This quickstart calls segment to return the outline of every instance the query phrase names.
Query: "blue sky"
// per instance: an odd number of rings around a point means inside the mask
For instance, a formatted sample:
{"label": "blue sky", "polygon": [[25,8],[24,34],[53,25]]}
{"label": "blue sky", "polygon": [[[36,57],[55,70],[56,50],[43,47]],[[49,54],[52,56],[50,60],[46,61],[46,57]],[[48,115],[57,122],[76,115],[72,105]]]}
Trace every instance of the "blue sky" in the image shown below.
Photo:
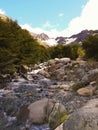
{"label": "blue sky", "polygon": [[[19,24],[22,28],[25,28],[33,32],[38,33],[44,32],[50,35],[55,37],[56,36],[61,35],[65,36],[70,35],[74,33],[76,33],[82,30],[83,29],[90,29],[91,27],[86,27],[86,25],[89,26],[88,25],[87,21],[90,20],[90,15],[92,18],[96,18],[97,15],[96,12],[94,13],[96,14],[92,13],[96,10],[98,13],[98,7],[97,5],[98,1],[96,0],[9,0],[3,1],[5,0],[0,0],[0,12],[3,13],[8,16],[14,20],[17,20]],[[93,16],[92,17],[89,13],[91,12]],[[94,7],[92,7],[93,5],[94,3]],[[92,10],[95,10],[93,12],[92,12]],[[83,19],[87,19],[86,21]],[[97,21],[98,17],[96,22],[98,23]],[[75,23],[76,21],[76,25]],[[92,24],[91,22],[90,24]],[[81,25],[82,23],[83,25]],[[98,29],[97,27],[96,29]],[[84,24],[83,23],[84,21]],[[95,30],[95,27],[94,28]]]}

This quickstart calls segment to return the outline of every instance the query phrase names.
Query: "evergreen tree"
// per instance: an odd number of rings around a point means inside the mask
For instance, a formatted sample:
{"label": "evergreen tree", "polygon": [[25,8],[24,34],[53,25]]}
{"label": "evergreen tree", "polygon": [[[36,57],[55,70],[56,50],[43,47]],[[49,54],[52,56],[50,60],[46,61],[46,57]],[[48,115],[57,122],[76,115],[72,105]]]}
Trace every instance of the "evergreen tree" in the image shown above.
{"label": "evergreen tree", "polygon": [[85,51],[85,58],[88,59],[97,60],[98,62],[98,35],[90,35],[88,38],[83,41],[83,44],[82,44]]}

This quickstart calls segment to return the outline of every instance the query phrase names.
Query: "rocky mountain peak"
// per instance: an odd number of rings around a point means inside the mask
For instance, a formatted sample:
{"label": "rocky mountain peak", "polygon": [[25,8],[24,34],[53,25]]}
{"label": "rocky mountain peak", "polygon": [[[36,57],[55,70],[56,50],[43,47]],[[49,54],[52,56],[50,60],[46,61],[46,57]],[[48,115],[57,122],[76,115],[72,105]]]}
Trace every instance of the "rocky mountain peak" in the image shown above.
{"label": "rocky mountain peak", "polygon": [[98,34],[98,30],[86,30],[88,29],[84,30],[77,34],[71,36],[70,38],[76,38],[76,42],[81,42],[85,39],[90,35]]}
{"label": "rocky mountain peak", "polygon": [[90,30],[84,29],[86,30],[83,30],[80,32],[69,37],[65,37],[61,36],[54,38],[49,38],[49,36],[48,35],[44,33],[38,34],[32,33],[30,32],[31,35],[35,38],[43,42],[43,41],[50,46],[56,45],[59,44],[69,44],[75,42],[80,43],[85,39],[89,37],[89,35],[94,35],[98,34],[98,30]]}
{"label": "rocky mountain peak", "polygon": [[78,42],[79,43],[83,41],[85,39],[89,37],[89,35],[93,35],[98,34],[98,30],[89,30],[85,29],[87,30],[83,30],[79,33],[73,35],[69,37],[57,37],[55,40],[58,42],[56,43],[64,44],[68,44],[74,42]]}
{"label": "rocky mountain peak", "polygon": [[40,33],[42,34],[39,34],[35,37],[43,41],[50,39],[49,38],[49,36],[44,33]]}

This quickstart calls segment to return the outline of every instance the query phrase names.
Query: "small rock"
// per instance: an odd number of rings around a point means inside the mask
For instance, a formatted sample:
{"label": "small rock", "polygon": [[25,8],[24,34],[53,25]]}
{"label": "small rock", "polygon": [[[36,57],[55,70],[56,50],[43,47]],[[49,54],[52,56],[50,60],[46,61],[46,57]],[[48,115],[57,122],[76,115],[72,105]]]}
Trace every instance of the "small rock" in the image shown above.
{"label": "small rock", "polygon": [[89,86],[82,88],[78,89],[77,92],[79,95],[84,96],[93,96],[95,91],[95,87],[92,87],[90,84]]}

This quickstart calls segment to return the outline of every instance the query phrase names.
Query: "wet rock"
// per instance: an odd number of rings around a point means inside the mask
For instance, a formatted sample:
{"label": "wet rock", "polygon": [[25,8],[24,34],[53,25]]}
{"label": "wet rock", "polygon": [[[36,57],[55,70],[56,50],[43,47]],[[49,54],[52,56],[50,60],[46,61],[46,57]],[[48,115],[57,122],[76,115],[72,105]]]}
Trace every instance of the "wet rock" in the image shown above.
{"label": "wet rock", "polygon": [[7,125],[7,120],[4,116],[4,113],[0,111],[0,130],[3,130],[5,126],[6,123]]}
{"label": "wet rock", "polygon": [[39,81],[39,85],[47,89],[52,83],[53,82],[49,79],[45,78],[44,79],[40,79]]}

